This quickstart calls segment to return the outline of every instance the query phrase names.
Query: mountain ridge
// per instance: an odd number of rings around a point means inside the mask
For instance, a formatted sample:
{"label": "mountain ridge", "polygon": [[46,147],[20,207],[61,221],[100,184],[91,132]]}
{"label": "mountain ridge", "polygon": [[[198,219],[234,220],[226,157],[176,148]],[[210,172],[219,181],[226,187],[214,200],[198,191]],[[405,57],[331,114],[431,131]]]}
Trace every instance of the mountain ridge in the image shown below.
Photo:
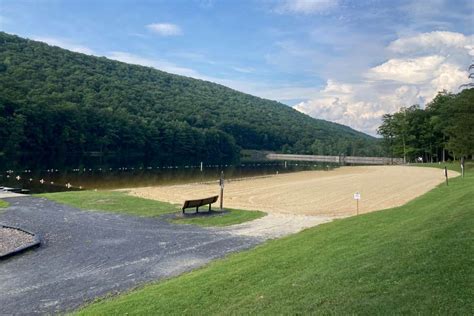
{"label": "mountain ridge", "polygon": [[0,32],[0,122],[4,127],[0,132],[0,139],[4,140],[0,150],[5,156],[17,153],[37,153],[56,154],[94,152],[120,154],[134,152],[153,156],[163,160],[183,160],[229,161],[237,159],[240,148],[246,149],[269,150],[290,153],[379,155],[380,151],[377,139],[343,125],[313,118],[277,101],[268,100],[238,91],[213,82],[172,74],[150,67],[129,64],[100,57],[73,52],[43,43]]}

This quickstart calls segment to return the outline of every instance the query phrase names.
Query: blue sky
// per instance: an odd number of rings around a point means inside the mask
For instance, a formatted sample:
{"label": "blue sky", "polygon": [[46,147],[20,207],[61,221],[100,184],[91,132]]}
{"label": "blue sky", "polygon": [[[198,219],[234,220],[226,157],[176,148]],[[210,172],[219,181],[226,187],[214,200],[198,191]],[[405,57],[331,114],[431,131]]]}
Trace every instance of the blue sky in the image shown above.
{"label": "blue sky", "polygon": [[440,90],[445,89],[456,92],[459,85],[468,79],[466,69],[474,55],[474,6],[472,1],[455,0],[397,1],[297,0],[252,0],[126,1],[120,0],[44,1],[0,0],[0,30],[80,52],[158,68],[165,71],[220,83],[238,90],[282,102],[312,116],[341,123],[374,135],[382,114],[416,103],[425,104]]}

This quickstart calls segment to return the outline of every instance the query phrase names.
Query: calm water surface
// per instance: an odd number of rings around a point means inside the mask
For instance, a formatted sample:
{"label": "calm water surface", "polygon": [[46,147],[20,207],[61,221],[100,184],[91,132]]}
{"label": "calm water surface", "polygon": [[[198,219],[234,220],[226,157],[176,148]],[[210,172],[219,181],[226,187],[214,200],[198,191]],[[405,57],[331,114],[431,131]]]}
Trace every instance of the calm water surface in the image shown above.
{"label": "calm water surface", "polygon": [[74,168],[68,167],[41,169],[18,168],[6,170],[0,170],[0,186],[29,189],[32,193],[51,192],[86,189],[115,189],[137,187],[166,185],[213,181],[217,181],[223,171],[225,179],[231,179],[271,175],[308,170],[319,170],[328,168],[327,164],[320,164],[304,162],[299,162],[267,161],[265,162],[244,162],[232,165],[204,165],[201,172],[201,165],[173,166],[95,166],[88,167],[84,166]]}

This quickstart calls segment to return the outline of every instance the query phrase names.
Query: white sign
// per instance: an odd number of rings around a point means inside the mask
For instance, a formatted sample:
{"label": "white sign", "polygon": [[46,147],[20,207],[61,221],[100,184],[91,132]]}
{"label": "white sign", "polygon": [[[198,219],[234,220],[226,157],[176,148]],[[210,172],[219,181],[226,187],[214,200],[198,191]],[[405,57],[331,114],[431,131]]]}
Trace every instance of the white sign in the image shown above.
{"label": "white sign", "polygon": [[356,192],[353,197],[355,201],[356,200],[360,200],[361,198],[361,194],[358,192]]}

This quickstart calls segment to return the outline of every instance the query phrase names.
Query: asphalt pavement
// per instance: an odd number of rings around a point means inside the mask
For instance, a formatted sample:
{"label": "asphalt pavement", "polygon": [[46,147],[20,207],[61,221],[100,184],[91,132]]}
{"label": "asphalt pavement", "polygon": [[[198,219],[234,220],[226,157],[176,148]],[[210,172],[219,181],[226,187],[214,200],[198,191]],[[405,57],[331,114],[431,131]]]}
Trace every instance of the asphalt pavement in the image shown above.
{"label": "asphalt pavement", "polygon": [[210,261],[230,253],[251,248],[262,242],[262,238],[235,235],[227,233],[223,229],[202,228],[197,226],[172,224],[161,218],[149,218],[94,211],[87,211],[67,206],[42,198],[28,196],[7,198],[10,205],[0,216],[0,223],[17,226],[39,234],[42,242],[40,247],[0,262],[0,314],[41,314],[62,313],[73,310],[96,298],[130,289],[140,284],[173,276],[204,265]]}

